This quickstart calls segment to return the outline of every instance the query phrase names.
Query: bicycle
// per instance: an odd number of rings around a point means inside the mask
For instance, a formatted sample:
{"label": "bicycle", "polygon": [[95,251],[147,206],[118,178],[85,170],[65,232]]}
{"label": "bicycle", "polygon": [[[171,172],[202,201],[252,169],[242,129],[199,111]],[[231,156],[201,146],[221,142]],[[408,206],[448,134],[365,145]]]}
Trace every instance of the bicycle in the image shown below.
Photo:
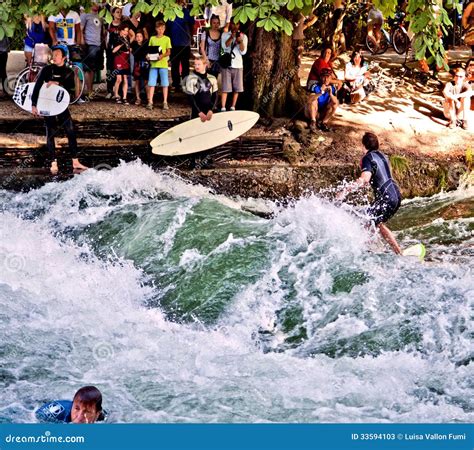
{"label": "bicycle", "polygon": [[403,19],[406,15],[403,13],[398,13],[395,18],[389,32],[383,28],[380,29],[381,33],[381,39],[377,46],[377,44],[372,37],[367,34],[366,39],[366,48],[373,54],[382,54],[387,50],[389,46],[393,47],[396,53],[401,55],[407,51],[410,45],[410,41]]}
{"label": "bicycle", "polygon": [[[46,44],[36,44],[34,48],[32,62],[17,75],[14,86],[15,93],[19,87],[27,83],[34,82],[37,80],[42,69],[47,66],[51,56],[51,52],[49,48]],[[68,57],[66,60],[66,66],[72,69],[74,73],[75,87],[75,96],[71,95],[70,104],[76,103],[81,97],[84,89],[85,78],[81,62]],[[71,46],[71,53],[73,55],[79,52],[78,47]]]}
{"label": "bicycle", "polygon": [[388,69],[383,68],[377,63],[371,63],[369,66],[369,71],[371,75],[370,80],[370,85],[372,86],[373,92],[386,96],[392,94],[400,84],[395,78],[388,73]]}

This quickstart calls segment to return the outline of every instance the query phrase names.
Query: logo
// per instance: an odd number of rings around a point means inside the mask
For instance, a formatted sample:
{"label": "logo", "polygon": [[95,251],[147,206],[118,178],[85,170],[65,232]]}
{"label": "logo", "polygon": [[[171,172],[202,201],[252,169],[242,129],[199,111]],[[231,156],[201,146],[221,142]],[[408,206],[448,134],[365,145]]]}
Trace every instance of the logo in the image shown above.
{"label": "logo", "polygon": [[57,94],[56,98],[56,102],[59,103],[61,103],[64,97],[64,91],[60,90]]}

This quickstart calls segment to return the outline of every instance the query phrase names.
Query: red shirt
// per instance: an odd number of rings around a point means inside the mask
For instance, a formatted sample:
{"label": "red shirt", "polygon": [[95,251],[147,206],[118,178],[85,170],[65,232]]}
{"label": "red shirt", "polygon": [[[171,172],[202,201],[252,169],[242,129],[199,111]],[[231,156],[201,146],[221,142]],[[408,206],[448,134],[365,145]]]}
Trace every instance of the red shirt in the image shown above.
{"label": "red shirt", "polygon": [[308,82],[314,80],[319,81],[321,72],[324,69],[328,69],[332,71],[332,62],[327,62],[323,59],[320,56],[319,58],[315,60],[313,64],[307,80]]}

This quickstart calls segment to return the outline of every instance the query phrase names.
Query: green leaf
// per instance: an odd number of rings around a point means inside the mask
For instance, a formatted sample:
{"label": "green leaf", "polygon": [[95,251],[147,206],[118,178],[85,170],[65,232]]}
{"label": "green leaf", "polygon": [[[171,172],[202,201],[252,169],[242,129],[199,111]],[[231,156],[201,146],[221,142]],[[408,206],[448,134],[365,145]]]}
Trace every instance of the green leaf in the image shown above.
{"label": "green leaf", "polygon": [[0,24],[0,40],[4,38],[5,36],[5,32],[2,26]]}
{"label": "green leaf", "polygon": [[291,11],[296,8],[296,4],[295,0],[289,0],[287,7],[288,10]]}
{"label": "green leaf", "polygon": [[291,36],[293,31],[293,25],[289,20],[285,19],[283,19],[282,24],[283,31],[289,36]]}
{"label": "green leaf", "polygon": [[298,9],[302,9],[304,6],[303,0],[295,0],[296,5]]}

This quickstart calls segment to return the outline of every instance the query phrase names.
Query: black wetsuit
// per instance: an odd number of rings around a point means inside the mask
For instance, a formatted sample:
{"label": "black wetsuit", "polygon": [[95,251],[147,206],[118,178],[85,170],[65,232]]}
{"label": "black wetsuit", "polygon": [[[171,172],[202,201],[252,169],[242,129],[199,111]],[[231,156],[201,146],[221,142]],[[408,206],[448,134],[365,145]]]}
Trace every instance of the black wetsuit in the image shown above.
{"label": "black wetsuit", "polygon": [[194,74],[199,80],[197,92],[193,95],[188,95],[188,96],[192,110],[191,119],[199,117],[199,113],[202,112],[206,114],[214,109],[216,105],[217,101],[217,91],[212,92],[212,84],[208,78],[207,72],[203,74],[197,73],[199,72],[194,72]]}
{"label": "black wetsuit", "polygon": [[402,198],[398,187],[391,175],[389,163],[387,157],[378,151],[368,151],[362,160],[361,165],[362,172],[367,171],[372,174],[370,181],[375,196],[375,200],[368,210],[368,213],[376,225],[387,221],[396,213],[400,206]]}
{"label": "black wetsuit", "polygon": [[[77,140],[73,122],[68,108],[63,112],[56,116],[44,116],[45,121],[47,142],[47,147],[54,161],[56,157],[55,137],[58,132],[58,125],[63,127],[66,133],[68,140],[69,148],[72,158],[77,158]],[[38,98],[40,90],[43,84],[52,81],[58,82],[59,85],[67,90],[73,98],[75,95],[75,83],[73,70],[66,66],[58,66],[53,64],[43,68],[36,82],[32,95],[32,106],[37,106]]]}

